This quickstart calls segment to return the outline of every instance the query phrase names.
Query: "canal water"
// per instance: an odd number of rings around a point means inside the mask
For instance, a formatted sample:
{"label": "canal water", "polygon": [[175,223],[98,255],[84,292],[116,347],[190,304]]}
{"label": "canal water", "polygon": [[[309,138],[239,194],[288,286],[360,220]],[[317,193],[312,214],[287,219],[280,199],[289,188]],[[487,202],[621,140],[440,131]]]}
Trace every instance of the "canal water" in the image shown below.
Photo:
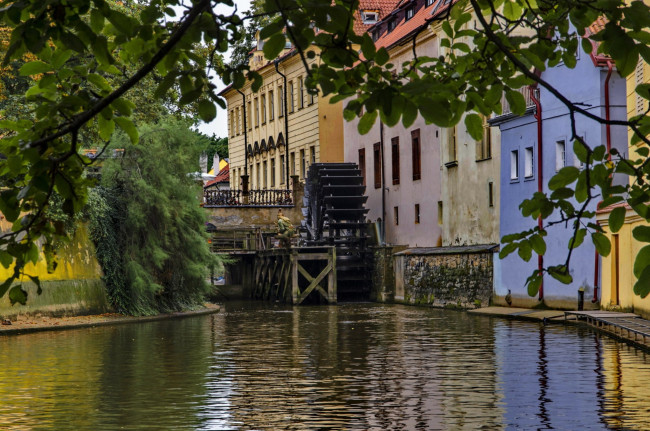
{"label": "canal water", "polygon": [[231,303],[215,315],[140,324],[0,337],[0,429],[113,430],[121,429],[226,430],[441,430],[556,429],[561,430],[650,429],[650,357],[635,349],[584,329],[504,320],[452,311],[372,304],[291,307],[260,303]]}

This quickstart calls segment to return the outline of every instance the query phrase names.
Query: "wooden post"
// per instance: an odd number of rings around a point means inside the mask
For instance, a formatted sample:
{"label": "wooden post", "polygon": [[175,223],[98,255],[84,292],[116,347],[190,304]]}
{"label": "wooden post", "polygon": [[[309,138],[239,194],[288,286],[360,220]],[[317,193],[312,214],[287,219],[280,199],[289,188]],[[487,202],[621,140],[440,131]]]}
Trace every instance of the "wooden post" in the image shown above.
{"label": "wooden post", "polygon": [[329,251],[329,262],[332,268],[328,276],[328,304],[337,304],[337,285],[336,262],[336,248],[332,247]]}
{"label": "wooden post", "polygon": [[292,304],[296,305],[298,304],[298,300],[300,293],[298,279],[298,255],[297,251],[292,250],[290,260],[291,258],[291,272],[292,294]]}

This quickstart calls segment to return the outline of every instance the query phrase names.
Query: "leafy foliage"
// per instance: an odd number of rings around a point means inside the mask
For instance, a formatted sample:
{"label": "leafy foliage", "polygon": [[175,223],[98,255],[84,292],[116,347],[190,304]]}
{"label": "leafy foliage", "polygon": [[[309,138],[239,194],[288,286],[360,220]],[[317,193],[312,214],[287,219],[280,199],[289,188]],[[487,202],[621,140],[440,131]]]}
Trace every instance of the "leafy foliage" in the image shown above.
{"label": "leafy foliage", "polygon": [[[574,227],[565,264],[544,269],[554,278],[568,283],[571,251],[589,235],[600,253],[606,254],[610,249],[599,225],[585,221],[594,217],[589,204],[597,198],[607,205],[623,202],[648,221],[650,199],[648,150],[650,118],[643,114],[626,121],[606,120],[567,99],[537,73],[561,63],[574,68],[578,49],[610,56],[623,77],[630,74],[639,60],[650,61],[650,11],[644,2],[505,0],[461,0],[445,3],[430,20],[439,35],[441,51],[438,57],[416,56],[396,71],[385,48],[376,49],[369,34],[355,35],[352,23],[359,3],[349,0],[266,0],[255,7],[266,17],[260,20],[265,55],[272,58],[288,39],[302,60],[319,55],[319,61],[306,70],[308,91],[318,90],[333,102],[346,100],[344,118],[360,117],[359,130],[366,133],[377,119],[390,127],[400,121],[408,127],[419,113],[426,121],[445,128],[464,121],[471,134],[478,138],[479,117],[501,112],[501,98],[506,98],[515,114],[524,113],[525,105],[519,89],[534,84],[547,90],[566,106],[573,121],[572,139],[576,141],[575,152],[585,164],[583,171],[561,170],[551,181],[551,195],[538,193],[521,204],[523,215],[549,223],[564,222]],[[76,154],[85,129],[96,126],[99,138],[107,142],[119,128],[135,143],[139,138],[132,117],[137,104],[127,98],[142,80],[155,75],[155,98],[177,91],[179,105],[194,106],[205,121],[214,117],[214,103],[224,106],[224,101],[215,94],[209,75],[216,67],[226,83],[240,89],[248,80],[255,92],[262,84],[262,77],[243,62],[223,66],[215,55],[246,34],[245,22],[258,16],[220,15],[212,10],[218,1],[196,0],[176,19],[173,6],[183,6],[176,0],[156,0],[134,8],[131,14],[102,0],[51,3],[33,0],[3,1],[0,10],[0,21],[13,30],[3,65],[29,54],[35,57],[19,69],[35,81],[25,95],[34,108],[31,117],[0,121],[7,134],[0,142],[0,152],[8,158],[0,162],[0,177],[5,188],[0,192],[0,209],[13,225],[12,231],[0,237],[1,261],[22,262],[29,258],[34,241],[42,236],[46,245],[57,235],[53,224],[43,213],[54,191],[62,197],[62,209],[71,214],[80,211],[87,199],[90,182],[81,175],[89,160]],[[635,133],[633,143],[641,143],[636,155],[628,159],[617,153],[606,154],[605,148],[591,148],[575,132],[575,117],[585,117],[602,123],[629,125]],[[516,250],[524,260],[545,250],[544,226],[504,240],[503,255]],[[650,270],[639,272],[638,294],[645,295],[650,284]],[[586,29],[601,17],[607,23],[587,40]],[[630,176],[630,185],[616,185],[610,180],[613,173]],[[538,273],[529,278],[529,292],[534,292],[540,281]],[[650,257],[638,255],[639,268],[648,268]],[[636,92],[648,100],[648,86],[639,85]],[[613,221],[620,222],[618,210]],[[559,214],[560,221],[548,219]]]}
{"label": "leafy foliage", "polygon": [[124,132],[116,136],[114,145],[125,150],[124,156],[106,161],[102,171],[101,187],[97,190],[103,211],[91,224],[91,235],[96,245],[97,255],[105,274],[104,278],[112,302],[120,311],[132,314],[151,314],[163,311],[174,311],[200,304],[208,288],[205,280],[207,268],[219,263],[209,250],[205,233],[205,215],[197,202],[201,187],[189,173],[198,170],[198,145],[187,138],[190,134],[188,125],[170,118],[157,125],[144,125],[139,130],[139,143],[135,146]]}

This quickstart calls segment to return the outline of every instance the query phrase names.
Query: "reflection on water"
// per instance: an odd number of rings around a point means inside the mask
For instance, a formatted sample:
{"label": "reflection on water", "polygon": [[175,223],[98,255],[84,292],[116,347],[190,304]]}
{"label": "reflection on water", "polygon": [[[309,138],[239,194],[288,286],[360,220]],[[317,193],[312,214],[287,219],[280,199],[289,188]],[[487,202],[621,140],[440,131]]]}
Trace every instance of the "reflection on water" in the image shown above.
{"label": "reflection on water", "polygon": [[543,429],[649,429],[650,425],[646,388],[650,378],[650,359],[642,352],[579,328],[506,321],[450,311],[370,304],[289,308],[278,304],[226,304],[224,311],[215,315],[142,324],[0,338],[0,429],[201,429],[208,430],[293,429],[372,430]]}

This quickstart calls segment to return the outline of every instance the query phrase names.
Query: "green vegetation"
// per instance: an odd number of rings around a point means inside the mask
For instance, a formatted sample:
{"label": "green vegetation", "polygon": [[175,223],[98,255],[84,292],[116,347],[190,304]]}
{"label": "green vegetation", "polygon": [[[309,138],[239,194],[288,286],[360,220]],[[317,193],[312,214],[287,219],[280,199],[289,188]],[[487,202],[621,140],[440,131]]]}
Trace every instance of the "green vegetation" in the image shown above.
{"label": "green vegetation", "polygon": [[106,160],[102,170],[101,186],[95,191],[98,195],[93,211],[98,215],[91,220],[91,236],[96,245],[97,255],[105,274],[104,278],[111,302],[119,311],[136,315],[179,310],[194,307],[201,303],[209,287],[206,282],[208,268],[219,263],[209,250],[205,228],[205,214],[199,206],[200,185],[189,173],[198,171],[198,135],[192,135],[187,124],[175,119],[166,119],[160,123],[139,127],[139,144],[133,145],[125,134],[118,134],[114,139],[114,148],[124,148],[124,156]]}
{"label": "green vegetation", "polygon": [[[440,57],[415,56],[399,70],[390,62],[386,48],[376,49],[370,35],[355,36],[351,26],[359,3],[351,0],[265,0],[258,8],[267,18],[261,30],[266,58],[274,59],[289,39],[303,60],[316,55],[310,48],[319,47],[320,62],[305,72],[307,89],[332,97],[331,102],[346,100],[345,119],[360,118],[359,131],[365,134],[378,118],[389,127],[401,122],[408,128],[419,114],[428,122],[447,128],[462,121],[472,136],[479,140],[483,131],[481,117],[502,112],[501,99],[504,94],[515,115],[525,112],[525,100],[517,90],[532,84],[546,88],[565,104],[573,118],[587,117],[603,123],[631,126],[635,133],[633,143],[642,143],[636,155],[606,154],[602,147],[592,150],[573,128],[574,150],[586,168],[579,172],[565,167],[552,180],[551,195],[537,194],[522,205],[522,212],[533,219],[556,217],[574,228],[569,251],[589,235],[600,254],[607,255],[611,246],[598,225],[582,222],[594,216],[586,206],[595,199],[611,204],[626,201],[640,217],[650,221],[650,164],[649,151],[650,118],[645,113],[626,121],[609,121],[568,100],[537,73],[560,63],[574,68],[578,49],[590,54],[594,47],[585,37],[585,29],[601,17],[608,23],[591,39],[599,42],[598,52],[611,57],[622,76],[629,76],[639,59],[650,61],[650,9],[641,1],[626,2],[606,0],[460,0],[439,10],[445,11],[431,21],[440,27]],[[261,76],[242,63],[223,66],[220,55],[246,32],[246,21],[258,18],[215,13],[213,7],[228,0],[197,0],[185,7],[177,0],[151,0],[147,5],[80,0],[61,2],[4,0],[0,4],[0,23],[13,31],[4,49],[3,66],[19,59],[26,61],[19,69],[19,76],[28,77],[30,88],[24,93],[31,115],[0,119],[0,153],[7,157],[0,162],[0,210],[13,225],[11,231],[0,235],[0,264],[15,267],[15,276],[0,285],[0,297],[22,273],[23,262],[38,260],[37,239],[49,247],[60,234],[44,212],[53,193],[60,195],[65,213],[77,213],[85,206],[92,183],[82,174],[91,160],[77,154],[86,136],[109,142],[116,129],[121,129],[134,144],[140,140],[133,118],[138,108],[138,85],[148,78],[156,86],[153,97],[176,101],[182,113],[189,108],[207,122],[216,116],[216,103],[225,108],[225,101],[217,95],[209,76],[217,69],[226,83],[240,89],[248,79],[256,91],[262,83]],[[544,230],[537,229],[504,239],[503,255],[517,250],[524,259],[545,251]],[[634,292],[643,296],[650,293],[650,235],[647,228],[636,228],[634,238],[647,243],[635,260],[635,274],[640,278]],[[569,283],[570,251],[564,265],[544,269],[553,277]],[[611,173],[626,175],[633,181],[628,185],[612,186]],[[534,295],[542,278],[536,272],[529,279],[529,292]],[[640,83],[636,88],[638,95],[650,100],[649,84]],[[613,211],[610,220],[611,227],[621,227],[622,211]],[[131,268],[135,280],[147,279],[137,268]],[[163,258],[155,253],[150,256],[157,265]],[[174,16],[184,7],[181,17]]]}

